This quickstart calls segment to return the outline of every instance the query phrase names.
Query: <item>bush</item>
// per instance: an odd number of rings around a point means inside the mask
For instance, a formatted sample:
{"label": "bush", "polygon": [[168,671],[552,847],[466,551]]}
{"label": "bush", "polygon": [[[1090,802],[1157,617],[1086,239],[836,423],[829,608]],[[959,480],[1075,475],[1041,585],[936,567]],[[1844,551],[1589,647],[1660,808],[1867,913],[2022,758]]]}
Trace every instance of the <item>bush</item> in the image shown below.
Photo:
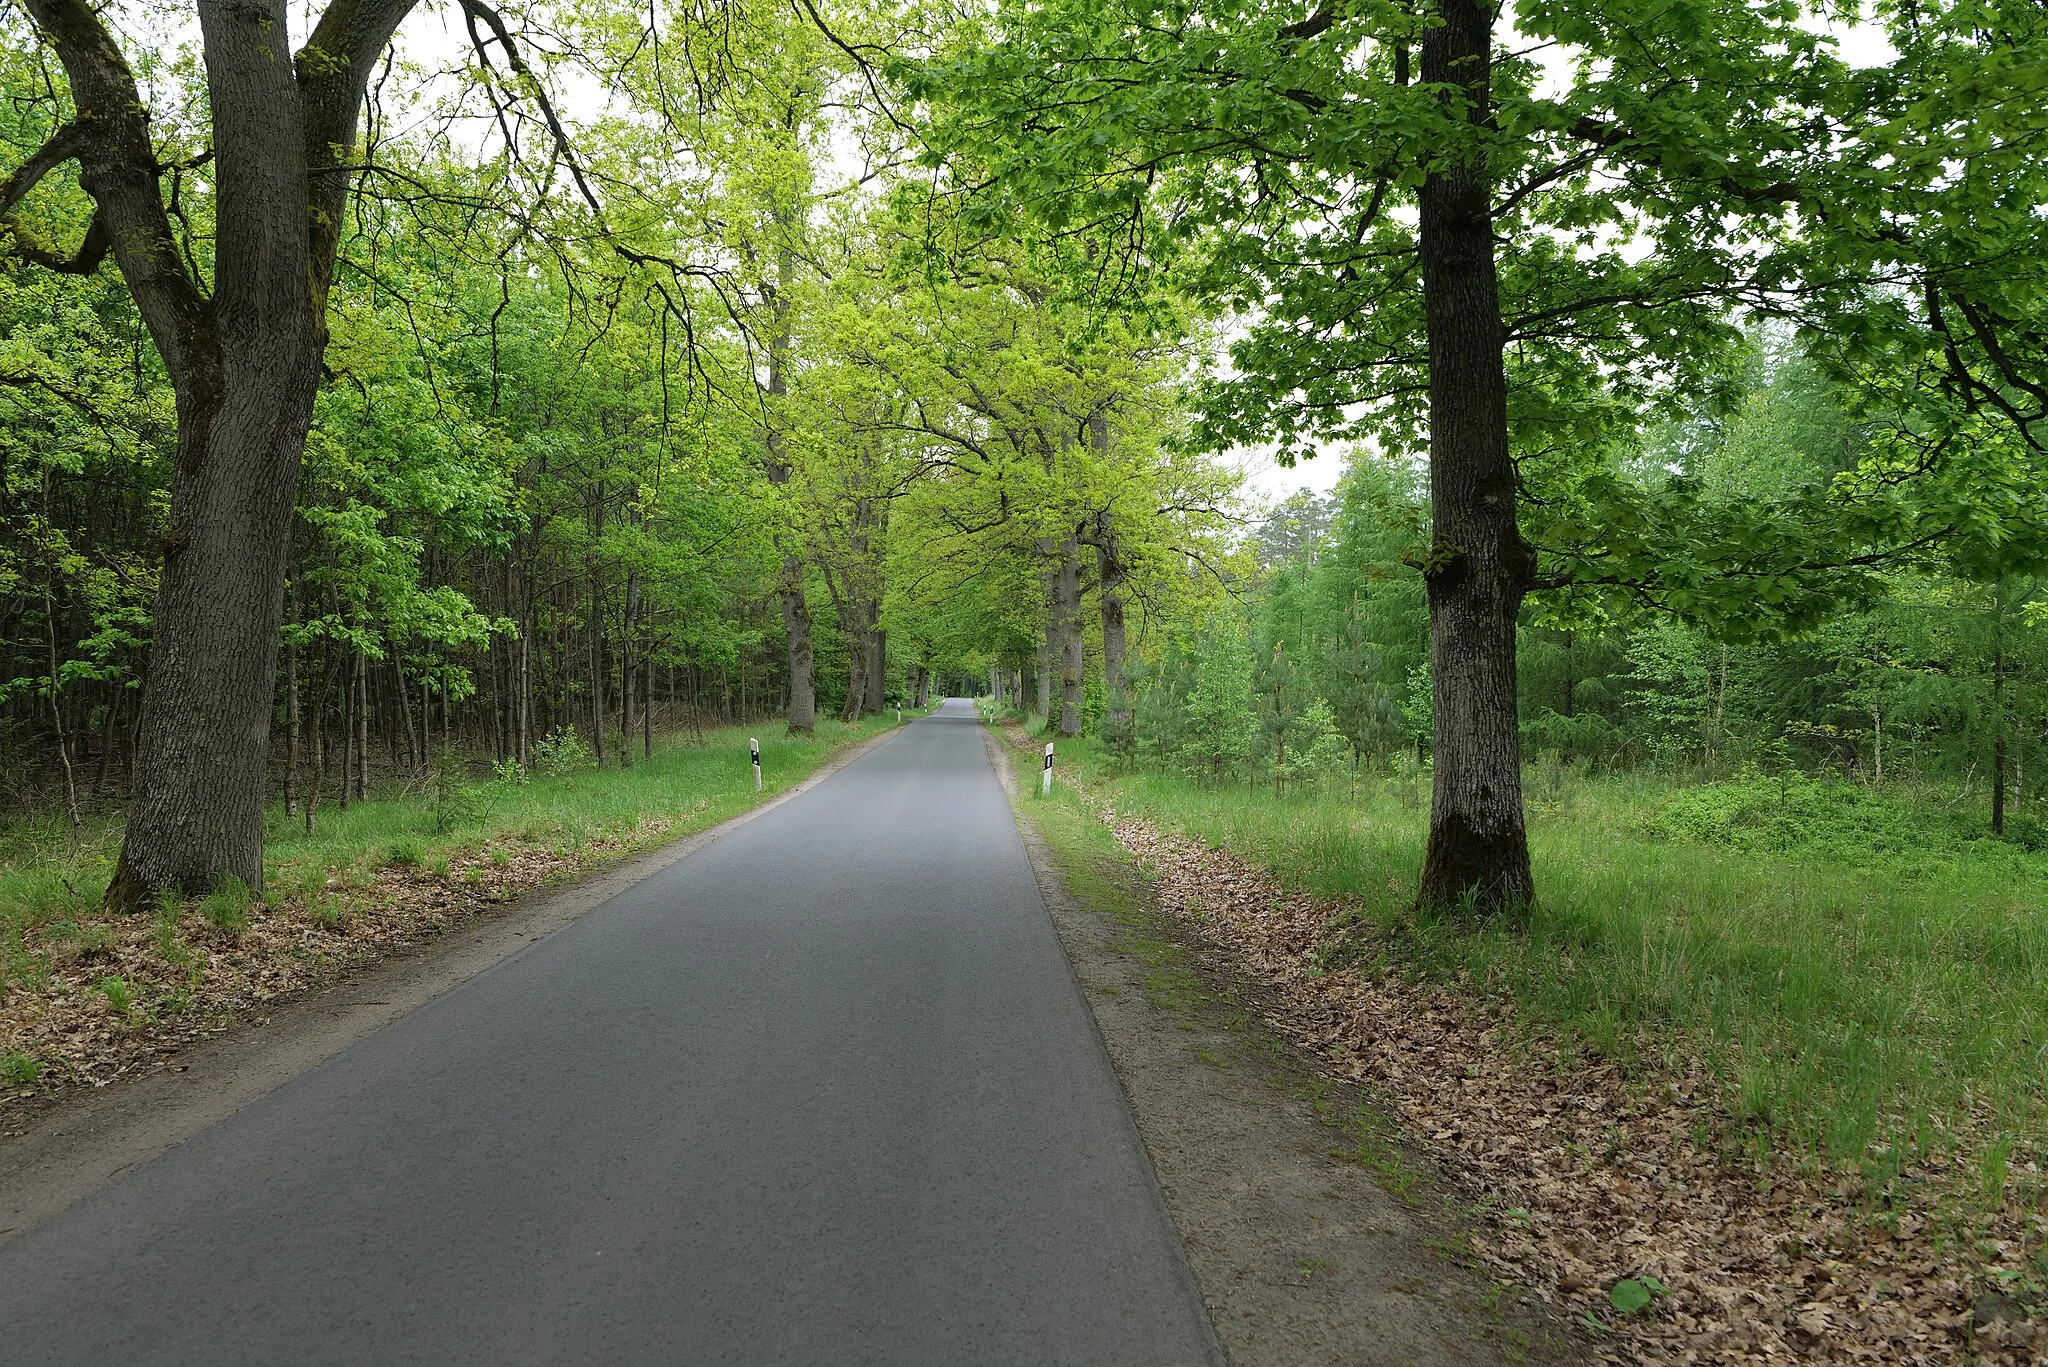
{"label": "bush", "polygon": [[126,1019],[133,1010],[133,987],[125,978],[118,976],[109,976],[100,981],[94,986],[105,998],[111,1011],[117,1016]]}
{"label": "bush", "polygon": [[1800,851],[1853,857],[1873,853],[1953,853],[1969,838],[1953,817],[1939,808],[1933,813],[1901,797],[1840,780],[1823,781],[1792,770],[1770,775],[1749,764],[1731,779],[1681,790],[1660,802],[1643,824],[1652,837],[1724,846],[1745,851]]}
{"label": "bush", "polygon": [[1203,663],[1184,704],[1184,732],[1178,756],[1191,771],[1219,778],[1253,756],[1259,743],[1259,725],[1251,682],[1256,661],[1243,631],[1227,624],[1212,630],[1204,644]]}
{"label": "bush", "polygon": [[1334,711],[1326,700],[1317,697],[1304,709],[1291,728],[1289,757],[1281,778],[1287,782],[1326,783],[1345,774],[1351,762],[1350,743],[1337,727]]}
{"label": "bush", "polygon": [[[466,762],[459,752],[450,747],[442,747],[427,780],[428,808],[436,834],[445,835],[462,828],[481,824],[489,814],[490,794],[488,787],[467,783],[465,774]],[[576,738],[576,745],[581,746],[580,738]]]}
{"label": "bush", "polygon": [[564,777],[594,767],[594,755],[590,748],[573,727],[564,726],[557,729],[535,743],[532,753],[533,768],[551,777]]}

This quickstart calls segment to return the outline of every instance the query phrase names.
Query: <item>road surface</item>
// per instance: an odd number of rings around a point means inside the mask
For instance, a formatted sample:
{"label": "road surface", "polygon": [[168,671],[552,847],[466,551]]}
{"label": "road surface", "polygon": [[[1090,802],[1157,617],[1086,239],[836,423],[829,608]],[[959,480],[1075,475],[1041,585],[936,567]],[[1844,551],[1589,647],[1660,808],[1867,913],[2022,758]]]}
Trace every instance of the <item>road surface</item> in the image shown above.
{"label": "road surface", "polygon": [[0,1362],[26,1364],[570,1363],[1203,1365],[1221,1360],[1149,1163],[1042,903],[969,704],[954,701],[825,780],[277,1089],[263,1099],[0,1248]]}

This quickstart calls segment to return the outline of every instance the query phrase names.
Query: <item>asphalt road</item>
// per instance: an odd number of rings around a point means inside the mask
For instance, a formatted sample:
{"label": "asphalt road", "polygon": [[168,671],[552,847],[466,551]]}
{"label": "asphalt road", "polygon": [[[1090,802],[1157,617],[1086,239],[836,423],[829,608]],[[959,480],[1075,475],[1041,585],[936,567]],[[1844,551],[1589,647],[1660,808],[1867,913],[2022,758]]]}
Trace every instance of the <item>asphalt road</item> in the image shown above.
{"label": "asphalt road", "polygon": [[1221,1360],[1142,1144],[1050,923],[968,703],[952,702],[834,775],[316,1067],[0,1250],[0,1363],[26,1364],[742,1363],[779,1364],[1206,1364]]}

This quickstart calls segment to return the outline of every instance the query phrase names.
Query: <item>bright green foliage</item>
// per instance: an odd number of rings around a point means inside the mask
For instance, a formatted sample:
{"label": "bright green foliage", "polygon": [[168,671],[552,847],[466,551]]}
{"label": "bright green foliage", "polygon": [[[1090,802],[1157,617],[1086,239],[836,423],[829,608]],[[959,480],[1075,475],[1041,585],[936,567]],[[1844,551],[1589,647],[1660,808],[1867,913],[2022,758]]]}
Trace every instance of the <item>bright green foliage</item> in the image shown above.
{"label": "bright green foliage", "polygon": [[[1477,121],[1415,73],[1428,10],[1205,3],[1192,10],[1138,0],[1000,4],[900,76],[935,108],[938,145],[974,159],[1005,197],[973,201],[978,222],[1021,210],[1055,227],[1126,226],[1128,254],[1235,308],[1257,307],[1232,352],[1234,374],[1204,394],[1202,434],[1216,443],[1272,441],[1306,456],[1321,435],[1360,435],[1400,454],[1422,449],[1426,359],[1412,202],[1431,167],[1482,157],[1492,182],[1514,443],[1529,493],[1528,529],[1556,575],[1593,602],[1649,591],[1669,608],[1754,632],[1816,621],[1846,595],[1870,594],[1868,556],[1967,528],[2006,542],[2040,517],[2025,495],[2038,476],[2022,435],[2045,402],[2039,371],[2042,204],[2044,20],[2029,0],[1885,9],[1897,63],[1853,70],[1835,56],[1818,8],[1740,2],[1524,4],[1503,12],[1491,74],[1492,117]],[[1840,478],[1754,500],[1632,464],[1642,430],[1664,411],[1725,406],[1741,381],[1740,304],[1795,318],[1828,380],[1854,384],[1876,443],[1834,453]],[[1144,231],[1153,212],[1173,227]]]}
{"label": "bright green foliage", "polygon": [[[1728,1131],[1711,1137],[1733,1163],[1778,1151],[1861,1169],[1879,1201],[1900,1169],[1928,1153],[1951,1152],[1961,1138],[2048,1134],[2037,1043],[2048,1026],[2048,855],[1971,835],[1937,792],[1896,794],[1880,816],[1869,798],[1806,808],[1817,822],[1775,850],[1649,829],[1644,813],[1774,805],[1779,778],[1766,775],[1696,795],[1653,773],[1591,778],[1566,770],[1555,798],[1532,809],[1531,844],[1546,893],[1522,928],[1412,916],[1412,883],[1423,825],[1396,778],[1277,798],[1260,782],[1217,783],[1154,770],[1113,777],[1095,750],[1075,745],[1063,761],[1119,812],[1162,823],[1271,866],[1288,885],[1355,899],[1357,922],[1328,927],[1329,962],[1391,954],[1415,971],[1511,1000],[1526,1019],[1562,1030],[1601,1055],[1656,1076],[1677,1036],[1704,1059],[1730,1110]],[[1924,846],[1897,840],[1917,825],[1938,831]],[[1803,801],[1796,779],[1787,794],[1795,810]]]}
{"label": "bright green foliage", "polygon": [[1244,627],[1226,619],[1212,622],[1200,637],[1194,653],[1200,664],[1181,710],[1180,741],[1174,752],[1179,763],[1216,779],[1251,758],[1258,742],[1259,722],[1254,695],[1254,675],[1258,664]]}
{"label": "bright green foliage", "polygon": [[1312,700],[1302,711],[1290,732],[1291,754],[1285,767],[1276,766],[1276,772],[1283,781],[1327,782],[1347,772],[1354,760],[1351,743],[1338,727],[1333,709],[1327,701],[1318,698]]}
{"label": "bright green foliage", "polygon": [[1646,1275],[1640,1278],[1631,1278],[1618,1281],[1609,1291],[1609,1302],[1617,1312],[1625,1315],[1634,1314],[1649,1308],[1657,1298],[1669,1294],[1668,1290],[1658,1279]]}
{"label": "bright green foliage", "polygon": [[1263,759],[1271,768],[1277,784],[1283,783],[1288,771],[1288,750],[1308,700],[1304,696],[1304,687],[1283,640],[1275,640],[1270,649],[1260,653],[1255,664],[1252,681],[1256,714],[1264,752]]}

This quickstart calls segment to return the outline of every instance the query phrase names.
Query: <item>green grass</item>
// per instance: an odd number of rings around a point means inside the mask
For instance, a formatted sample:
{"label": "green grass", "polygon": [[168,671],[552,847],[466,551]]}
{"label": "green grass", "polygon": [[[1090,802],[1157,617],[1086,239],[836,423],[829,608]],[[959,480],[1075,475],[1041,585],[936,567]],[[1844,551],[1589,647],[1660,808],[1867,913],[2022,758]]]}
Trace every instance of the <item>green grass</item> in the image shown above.
{"label": "green grass", "polygon": [[[1163,773],[1115,774],[1090,742],[1061,741],[1060,765],[1130,812],[1265,863],[1288,884],[1354,900],[1356,925],[1333,927],[1330,957],[1394,955],[1414,970],[1513,1001],[1526,1020],[1557,1028],[1624,1064],[1694,1055],[1710,1065],[1736,1123],[1718,1142],[1860,1168],[1879,1184],[1927,1153],[1962,1150],[1991,1200],[2002,1194],[2012,1140],[2038,1153],[2048,1116],[2048,858],[2013,843],[1980,838],[1944,808],[1912,814],[1925,795],[1844,803],[1840,822],[1752,841],[1716,833],[1711,815],[1755,795],[1679,791],[1652,775],[1596,779],[1531,774],[1530,835],[1540,901],[1515,925],[1417,917],[1412,908],[1426,817],[1411,780],[1369,778],[1332,792],[1274,796],[1269,786],[1209,785]],[[1864,838],[1904,828],[1925,832],[1920,839]],[[1777,818],[1733,823],[1742,829],[1785,827]]]}
{"label": "green grass", "polygon": [[[800,781],[846,743],[893,727],[893,714],[850,726],[821,720],[815,739],[787,737],[775,723],[705,732],[701,741],[675,737],[629,769],[589,769],[514,783],[496,780],[482,767],[459,780],[459,797],[445,783],[420,794],[394,784],[347,808],[323,800],[312,835],[276,806],[266,816],[266,902],[288,903],[329,924],[386,864],[445,871],[456,858],[487,848],[500,863],[506,846],[525,844],[581,857],[602,841],[618,842],[620,853],[711,826]],[[48,979],[53,947],[89,947],[108,937],[107,918],[98,905],[120,842],[118,821],[104,817],[75,834],[54,818],[19,821],[0,828],[0,993],[36,989]],[[245,929],[257,900],[246,887],[229,883],[198,902],[199,913],[229,935]],[[160,950],[176,960],[178,905],[158,910]],[[750,733],[761,740],[764,793],[754,793],[747,744]],[[657,834],[646,823],[666,822]]]}
{"label": "green grass", "polygon": [[[1333,1104],[1328,1080],[1299,1070],[1280,1041],[1260,1033],[1240,1002],[1213,992],[1166,931],[1130,855],[1067,783],[1056,783],[1048,800],[1023,784],[1038,777],[1033,754],[1012,752],[1012,768],[1020,788],[1019,810],[1042,834],[1064,887],[1079,902],[1111,922],[1118,932],[1107,948],[1140,961],[1149,1004],[1179,1018],[1182,1029],[1193,1029],[1199,1013],[1207,1013],[1208,1023],[1237,1037],[1240,1049],[1260,1059],[1273,1082],[1306,1100],[1317,1118],[1345,1136],[1338,1156],[1366,1170],[1381,1188],[1403,1202],[1414,1202],[1428,1175],[1410,1161],[1395,1123],[1362,1101],[1347,1108]],[[1204,1044],[1191,1050],[1197,1063],[1228,1071],[1232,1058],[1221,1050]],[[1090,749],[1080,769],[1100,781],[1102,764]],[[1061,754],[1077,742],[1061,741]]]}

